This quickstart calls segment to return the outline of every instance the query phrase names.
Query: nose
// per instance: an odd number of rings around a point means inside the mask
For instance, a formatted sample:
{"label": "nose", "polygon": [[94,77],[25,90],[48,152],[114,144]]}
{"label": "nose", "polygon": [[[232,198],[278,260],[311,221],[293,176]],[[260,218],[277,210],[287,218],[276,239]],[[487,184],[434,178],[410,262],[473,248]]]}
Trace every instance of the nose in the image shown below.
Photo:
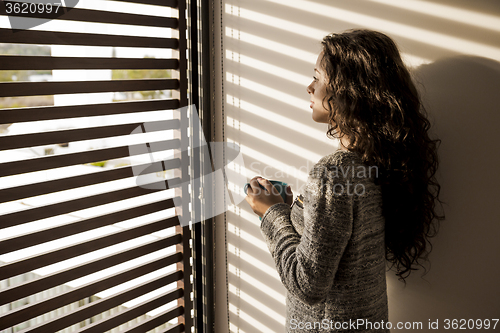
{"label": "nose", "polygon": [[311,81],[311,84],[306,87],[306,90],[308,94],[314,93],[313,92],[314,90],[312,86],[313,83]]}

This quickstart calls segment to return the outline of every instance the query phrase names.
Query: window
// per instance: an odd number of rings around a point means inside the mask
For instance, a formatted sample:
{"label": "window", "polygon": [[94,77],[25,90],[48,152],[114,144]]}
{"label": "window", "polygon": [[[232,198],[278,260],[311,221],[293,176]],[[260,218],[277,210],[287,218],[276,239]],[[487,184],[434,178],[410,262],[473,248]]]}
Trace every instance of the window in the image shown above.
{"label": "window", "polygon": [[[12,28],[0,27],[0,178],[0,332],[178,332],[191,331],[192,324],[190,227],[179,225],[173,198],[182,197],[182,214],[188,214],[190,197],[186,186],[174,186],[189,179],[187,155],[183,150],[188,140],[187,116],[181,107],[187,105],[186,37],[185,1],[151,0],[93,2],[80,0],[76,7],[60,7],[64,14],[50,20],[37,13],[13,13],[8,17]],[[165,184],[165,190],[152,190],[137,184],[133,170],[156,163],[161,172],[156,171],[157,183]],[[160,128],[154,132],[131,134],[136,128]],[[1,2],[0,14],[7,15],[7,2]],[[141,153],[133,147],[148,147],[150,154]],[[163,162],[150,162],[153,154]]]}

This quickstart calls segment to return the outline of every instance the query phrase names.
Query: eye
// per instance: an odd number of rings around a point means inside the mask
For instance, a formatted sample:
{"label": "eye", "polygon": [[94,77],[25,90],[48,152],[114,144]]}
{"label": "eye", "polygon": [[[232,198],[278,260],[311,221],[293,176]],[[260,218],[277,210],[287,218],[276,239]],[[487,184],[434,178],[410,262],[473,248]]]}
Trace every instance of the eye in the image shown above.
{"label": "eye", "polygon": [[317,81],[318,80],[316,76],[313,76],[314,81]]}

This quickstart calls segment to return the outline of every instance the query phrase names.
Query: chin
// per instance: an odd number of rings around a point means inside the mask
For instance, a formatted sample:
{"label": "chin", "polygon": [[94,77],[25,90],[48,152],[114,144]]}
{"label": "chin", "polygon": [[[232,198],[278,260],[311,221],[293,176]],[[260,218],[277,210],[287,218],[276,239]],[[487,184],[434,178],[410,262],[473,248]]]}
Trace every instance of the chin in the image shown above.
{"label": "chin", "polygon": [[313,121],[317,122],[318,123],[328,123],[328,118],[323,115],[317,115],[313,113],[312,116]]}
{"label": "chin", "polygon": [[314,115],[312,118],[314,122],[319,123],[320,123],[322,122],[318,120],[316,116],[315,118]]}

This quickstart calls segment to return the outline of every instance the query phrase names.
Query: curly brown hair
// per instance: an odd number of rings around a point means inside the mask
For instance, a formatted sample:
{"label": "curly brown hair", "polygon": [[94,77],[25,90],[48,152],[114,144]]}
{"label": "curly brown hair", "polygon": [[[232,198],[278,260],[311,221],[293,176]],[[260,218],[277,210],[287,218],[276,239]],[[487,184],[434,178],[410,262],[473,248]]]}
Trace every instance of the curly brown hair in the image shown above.
{"label": "curly brown hair", "polygon": [[383,212],[386,222],[385,232],[386,258],[396,269],[396,274],[403,282],[417,266],[424,267],[421,260],[428,261],[428,255],[432,248],[429,238],[436,234],[439,221],[445,217],[437,212],[436,204],[441,202],[439,198],[440,187],[435,177],[438,166],[437,148],[440,140],[430,138],[428,134],[430,123],[410,74],[402,60],[398,48],[392,39],[380,32],[362,29],[357,29],[328,35],[322,40],[323,54],[321,65],[327,74],[328,84],[323,104],[329,112],[329,128],[327,134],[331,137],[346,138],[349,143],[346,148],[361,155],[364,163],[377,166],[380,172],[376,180],[381,186],[383,202]]}

